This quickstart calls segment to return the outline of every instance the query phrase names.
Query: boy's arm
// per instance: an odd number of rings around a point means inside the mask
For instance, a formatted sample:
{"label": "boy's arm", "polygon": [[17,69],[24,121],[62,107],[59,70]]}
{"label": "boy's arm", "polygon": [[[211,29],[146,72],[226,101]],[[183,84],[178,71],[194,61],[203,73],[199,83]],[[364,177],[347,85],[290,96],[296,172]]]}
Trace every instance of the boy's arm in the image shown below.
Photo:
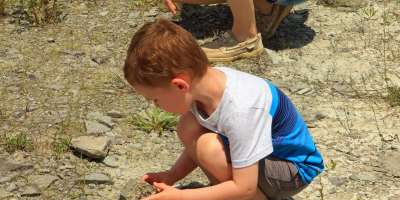
{"label": "boy's arm", "polygon": [[231,199],[238,200],[250,200],[255,198],[257,192],[258,172],[258,162],[248,167],[237,169],[233,169],[233,180],[226,181],[216,185],[203,188],[195,189],[191,189],[179,190],[173,187],[161,183],[157,183],[153,184],[158,188],[159,193],[146,198],[143,200],[163,200],[167,199],[172,200],[202,200],[206,199],[219,200]]}
{"label": "boy's arm", "polygon": [[180,180],[193,171],[197,166],[197,165],[189,156],[187,152],[186,147],[183,152],[181,154],[178,159],[169,171],[169,176],[170,180],[174,183]]}

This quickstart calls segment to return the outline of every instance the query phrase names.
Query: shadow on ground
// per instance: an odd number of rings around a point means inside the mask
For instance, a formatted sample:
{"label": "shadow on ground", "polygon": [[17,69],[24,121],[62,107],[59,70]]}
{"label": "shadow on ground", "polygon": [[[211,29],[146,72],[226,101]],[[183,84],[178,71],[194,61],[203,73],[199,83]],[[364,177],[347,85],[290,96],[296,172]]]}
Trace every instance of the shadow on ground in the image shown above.
{"label": "shadow on ground", "polygon": [[275,35],[271,38],[267,39],[263,39],[264,47],[269,49],[276,50],[282,50],[287,49],[300,48],[312,42],[316,34],[314,30],[310,27],[305,24],[309,16],[309,10],[298,10],[292,13],[283,20],[278,29]]}
{"label": "shadow on ground", "polygon": [[228,6],[224,5],[216,5],[208,6],[183,4],[182,8],[180,21],[175,22],[190,32],[198,39],[202,39],[215,36],[231,29],[232,25],[232,15]]}
{"label": "shadow on ground", "polygon": [[[193,34],[198,39],[202,39],[215,36],[225,32],[231,29],[233,20],[229,7],[225,5],[216,5],[208,6],[183,4],[180,20],[175,22]],[[276,33],[272,38],[263,40],[264,46],[269,49],[280,50],[296,48],[300,48],[306,45],[312,41],[315,35],[315,31],[305,24],[309,15],[309,10],[298,10],[295,12],[290,14],[281,24]]]}

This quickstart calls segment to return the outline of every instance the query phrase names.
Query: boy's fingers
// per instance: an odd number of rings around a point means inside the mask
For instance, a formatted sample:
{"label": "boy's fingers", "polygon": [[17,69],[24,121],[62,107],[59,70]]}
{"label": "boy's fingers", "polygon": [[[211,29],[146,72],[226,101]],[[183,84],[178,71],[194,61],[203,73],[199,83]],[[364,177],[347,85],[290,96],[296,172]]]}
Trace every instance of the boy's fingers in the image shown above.
{"label": "boy's fingers", "polygon": [[168,187],[170,187],[164,183],[153,182],[155,183],[152,184],[158,189],[156,190],[161,190],[161,191],[167,188]]}
{"label": "boy's fingers", "polygon": [[175,15],[176,13],[177,8],[175,4],[170,0],[165,0],[164,2],[167,7],[170,11],[171,12]]}

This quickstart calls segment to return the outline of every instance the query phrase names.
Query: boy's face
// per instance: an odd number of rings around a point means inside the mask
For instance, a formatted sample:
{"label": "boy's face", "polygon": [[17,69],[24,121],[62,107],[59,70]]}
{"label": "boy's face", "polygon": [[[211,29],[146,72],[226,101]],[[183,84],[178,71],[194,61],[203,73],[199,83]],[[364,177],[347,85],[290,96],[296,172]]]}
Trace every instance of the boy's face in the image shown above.
{"label": "boy's face", "polygon": [[143,96],[149,101],[151,101],[158,107],[168,112],[179,114],[183,114],[189,111],[192,103],[192,97],[189,91],[181,88],[183,87],[178,85],[171,84],[167,87],[153,87],[138,85],[133,86],[136,91]]}

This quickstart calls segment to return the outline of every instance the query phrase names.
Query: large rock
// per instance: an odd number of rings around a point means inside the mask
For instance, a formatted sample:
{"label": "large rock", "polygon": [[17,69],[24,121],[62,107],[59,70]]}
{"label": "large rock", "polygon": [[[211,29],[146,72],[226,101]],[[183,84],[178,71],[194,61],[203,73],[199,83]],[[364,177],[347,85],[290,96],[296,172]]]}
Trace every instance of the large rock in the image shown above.
{"label": "large rock", "polygon": [[30,182],[33,183],[38,186],[42,190],[47,188],[53,183],[57,180],[58,180],[58,177],[50,175],[34,175],[29,177]]}
{"label": "large rock", "polygon": [[94,173],[87,175],[82,178],[78,180],[78,182],[88,184],[113,184],[113,182],[109,176],[101,173]]}
{"label": "large rock", "polygon": [[99,137],[91,136],[80,136],[82,137],[73,138],[71,141],[71,147],[76,151],[90,158],[97,159],[102,159],[106,157],[111,144],[111,140],[109,137],[103,136]]}
{"label": "large rock", "polygon": [[88,134],[100,134],[105,133],[112,130],[112,128],[115,124],[112,122],[112,118],[110,116],[106,116],[98,112],[92,112],[87,114],[87,120],[85,120],[85,124],[86,130]]}
{"label": "large rock", "polygon": [[38,186],[36,185],[30,185],[26,187],[25,187],[22,192],[21,195],[23,197],[29,197],[40,196],[41,194],[41,192]]}

